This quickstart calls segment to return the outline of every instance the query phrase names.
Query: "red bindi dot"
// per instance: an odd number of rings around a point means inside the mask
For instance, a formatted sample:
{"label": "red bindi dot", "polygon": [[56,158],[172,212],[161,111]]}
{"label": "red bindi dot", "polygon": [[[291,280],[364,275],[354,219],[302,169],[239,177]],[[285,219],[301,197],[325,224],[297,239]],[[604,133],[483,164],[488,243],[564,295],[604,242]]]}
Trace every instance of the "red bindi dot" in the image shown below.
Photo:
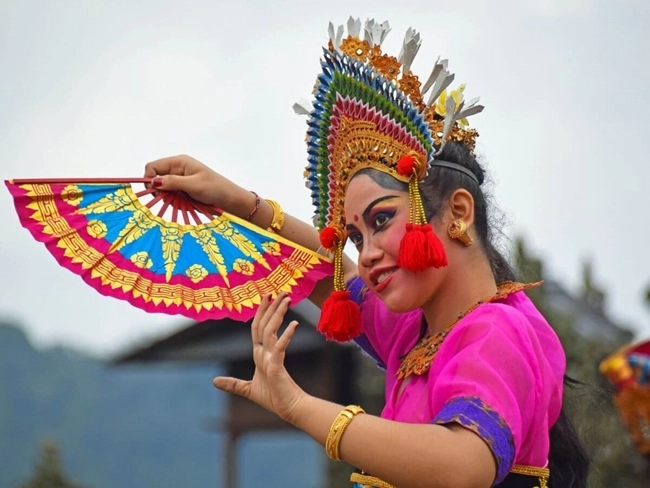
{"label": "red bindi dot", "polygon": [[359,217],[356,215],[354,215],[354,221],[357,222],[359,221]]}

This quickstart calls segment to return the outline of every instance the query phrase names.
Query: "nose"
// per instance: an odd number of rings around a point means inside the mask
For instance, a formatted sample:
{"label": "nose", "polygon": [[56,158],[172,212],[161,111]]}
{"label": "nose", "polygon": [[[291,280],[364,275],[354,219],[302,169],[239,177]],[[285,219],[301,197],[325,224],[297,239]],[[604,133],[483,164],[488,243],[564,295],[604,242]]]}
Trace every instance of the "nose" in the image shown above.
{"label": "nose", "polygon": [[379,247],[375,241],[375,239],[370,238],[365,240],[359,256],[359,263],[363,266],[367,268],[371,268],[374,264],[380,260],[383,255],[383,250]]}

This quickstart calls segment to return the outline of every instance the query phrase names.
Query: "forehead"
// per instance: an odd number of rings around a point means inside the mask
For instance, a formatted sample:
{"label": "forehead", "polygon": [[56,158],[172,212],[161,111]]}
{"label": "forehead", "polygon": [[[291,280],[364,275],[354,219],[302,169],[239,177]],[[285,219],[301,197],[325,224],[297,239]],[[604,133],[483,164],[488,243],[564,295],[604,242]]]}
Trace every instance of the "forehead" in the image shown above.
{"label": "forehead", "polygon": [[407,185],[390,176],[380,172],[375,172],[356,175],[349,183],[346,190],[344,205],[344,211],[348,221],[352,214],[360,214],[376,199],[386,195],[394,195],[407,197]]}

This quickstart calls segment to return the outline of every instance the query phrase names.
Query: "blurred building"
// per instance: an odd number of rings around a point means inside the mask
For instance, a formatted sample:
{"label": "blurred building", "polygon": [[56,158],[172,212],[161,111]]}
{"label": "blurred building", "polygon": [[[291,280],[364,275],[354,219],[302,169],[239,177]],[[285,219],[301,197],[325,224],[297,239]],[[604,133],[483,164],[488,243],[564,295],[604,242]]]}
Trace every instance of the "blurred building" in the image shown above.
{"label": "blurred building", "polygon": [[[289,309],[280,332],[294,319],[300,324],[292,340],[286,359],[286,368],[293,378],[307,393],[341,404],[364,404],[370,412],[374,403],[378,412],[383,394],[383,382],[380,377],[375,381],[359,379],[367,372],[381,374],[355,345],[326,342],[321,334],[316,331],[319,309],[306,300]],[[254,370],[250,329],[250,324],[224,319],[195,323],[169,336],[127,353],[113,360],[114,364],[124,364],[164,362],[182,365],[199,364],[218,364],[225,369],[225,375],[240,378],[252,378]],[[255,404],[236,395],[228,395],[225,418],[212,419],[209,423],[209,428],[223,432],[226,437],[224,487],[233,488],[237,486],[236,460],[237,442],[244,435],[255,432],[270,431],[286,432],[295,428]],[[341,486],[333,480],[349,480],[349,470],[341,463],[329,463],[330,486]],[[368,391],[368,387],[376,384],[374,401]],[[358,388],[358,384],[363,384],[366,388]]]}

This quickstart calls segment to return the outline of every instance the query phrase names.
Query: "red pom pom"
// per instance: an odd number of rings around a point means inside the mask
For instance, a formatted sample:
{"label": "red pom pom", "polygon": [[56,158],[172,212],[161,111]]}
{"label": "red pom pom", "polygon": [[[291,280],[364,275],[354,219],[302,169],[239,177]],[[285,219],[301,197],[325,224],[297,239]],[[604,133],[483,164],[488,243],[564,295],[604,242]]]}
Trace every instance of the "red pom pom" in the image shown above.
{"label": "red pom pom", "polygon": [[397,170],[400,175],[406,177],[410,177],[413,173],[416,164],[416,160],[414,156],[410,154],[406,154],[400,158],[397,164]]}
{"label": "red pom pom", "polygon": [[350,299],[349,291],[334,291],[323,303],[320,319],[317,328],[318,331],[325,335],[327,340],[333,340],[339,342],[346,342],[356,337],[362,333],[361,316],[359,305]]}
{"label": "red pom pom", "polygon": [[401,242],[398,257],[398,266],[412,272],[420,272],[430,267],[439,268],[448,265],[445,249],[439,238],[434,232],[429,222],[423,225],[406,223],[407,231]]}
{"label": "red pom pom", "polygon": [[319,236],[321,244],[325,249],[329,250],[333,248],[339,236],[337,230],[333,227],[324,227],[320,232]]}

